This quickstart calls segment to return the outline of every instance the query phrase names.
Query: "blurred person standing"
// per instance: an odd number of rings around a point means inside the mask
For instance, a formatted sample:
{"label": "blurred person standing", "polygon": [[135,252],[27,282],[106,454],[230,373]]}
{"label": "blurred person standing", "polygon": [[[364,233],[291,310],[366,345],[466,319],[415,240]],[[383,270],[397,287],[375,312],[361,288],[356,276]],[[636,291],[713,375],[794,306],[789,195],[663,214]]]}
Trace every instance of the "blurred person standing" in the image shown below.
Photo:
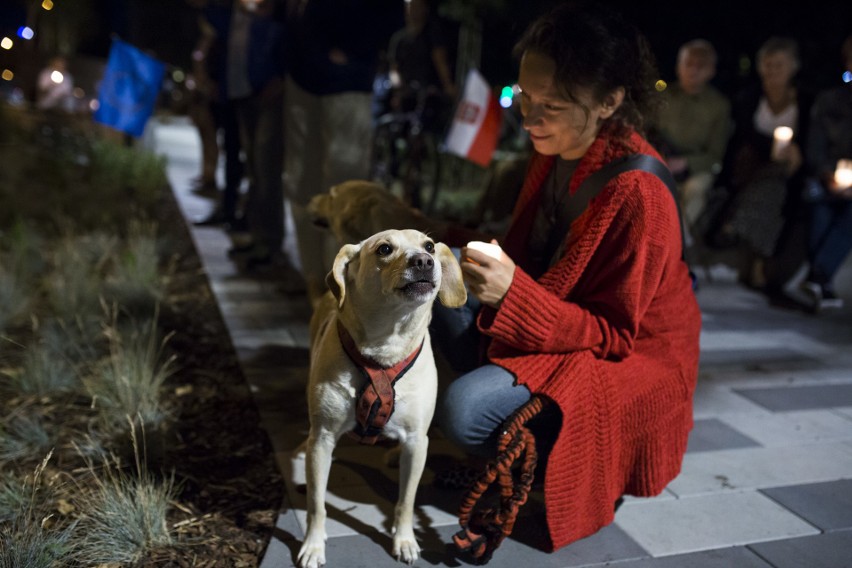
{"label": "blurred person standing", "polygon": [[816,310],[843,307],[843,301],[835,292],[833,282],[835,275],[852,249],[852,180],[848,179],[852,171],[846,174],[847,179],[842,179],[840,160],[848,160],[847,168],[852,168],[852,34],[843,42],[841,50],[845,72],[845,84],[822,92],[817,97],[812,110],[811,124],[807,142],[807,161],[812,174],[811,182],[818,184],[815,194],[810,195],[810,217],[808,249],[809,272],[801,287],[811,296]]}
{"label": "blurred person standing", "polygon": [[[193,55],[193,63],[199,90],[208,95],[207,100],[213,123],[217,164],[222,149],[224,154],[224,164],[225,184],[220,197],[220,202],[209,214],[193,221],[196,226],[224,225],[233,230],[245,229],[246,223],[240,202],[240,191],[245,169],[243,162],[241,143],[235,104],[228,96],[227,65],[228,41],[233,4],[233,0],[188,0],[190,4],[200,9],[203,22],[209,33],[209,43],[200,43]],[[219,137],[221,132],[221,148]]]}
{"label": "blurred person standing", "polygon": [[[682,45],[677,56],[676,71],[677,81],[664,91],[666,102],[650,137],[664,156],[669,167],[679,184],[682,209],[687,227],[692,229],[704,211],[707,201],[708,194],[720,170],[731,131],[731,107],[729,99],[709,83],[716,74],[717,54],[712,44],[703,39],[694,39]],[[698,231],[692,230],[692,236],[698,238]]]}
{"label": "blurred person standing", "polygon": [[245,153],[249,186],[245,210],[250,241],[237,244],[228,251],[229,255],[244,257],[248,269],[273,263],[281,256],[284,236],[284,213],[282,171],[284,149],[283,112],[284,79],[286,55],[283,23],[275,19],[276,0],[235,0],[231,16],[227,46],[226,80],[228,98],[235,105],[242,147]]}
{"label": "blurred person standing", "polygon": [[292,209],[302,267],[310,299],[319,298],[325,291],[325,279],[335,252],[332,239],[315,228],[305,209],[312,197],[343,181],[368,178],[373,129],[372,92],[380,51],[386,48],[391,35],[401,21],[402,3],[398,0],[293,0],[288,6],[288,42],[290,63],[286,86],[285,125],[285,187]]}
{"label": "blurred person standing", "polygon": [[449,47],[440,20],[432,14],[430,0],[411,0],[406,3],[405,26],[393,34],[389,42],[388,53],[391,81],[402,98],[409,97],[422,90],[433,96],[441,95],[450,101],[455,98],[457,90],[452,75],[452,69],[449,59]]}
{"label": "blurred person standing", "polygon": [[199,39],[191,55],[191,74],[192,86],[189,99],[188,114],[199,133],[202,161],[200,174],[194,181],[193,191],[200,193],[210,193],[217,196],[216,173],[219,155],[219,149],[217,137],[217,129],[212,106],[216,96],[216,85],[212,80],[208,71],[209,54],[216,40],[216,31],[202,14],[198,16]]}

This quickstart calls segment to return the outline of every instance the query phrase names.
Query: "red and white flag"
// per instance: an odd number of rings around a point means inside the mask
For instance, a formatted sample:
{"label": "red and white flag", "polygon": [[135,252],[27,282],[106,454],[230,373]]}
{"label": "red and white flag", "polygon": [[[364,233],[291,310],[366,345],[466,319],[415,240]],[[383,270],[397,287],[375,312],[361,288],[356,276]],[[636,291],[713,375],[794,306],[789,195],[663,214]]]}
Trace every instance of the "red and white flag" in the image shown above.
{"label": "red and white flag", "polygon": [[485,168],[490,161],[498,141],[502,117],[498,101],[490,86],[476,69],[471,69],[467,75],[462,99],[458,105],[447,137],[446,146],[449,152],[467,159]]}

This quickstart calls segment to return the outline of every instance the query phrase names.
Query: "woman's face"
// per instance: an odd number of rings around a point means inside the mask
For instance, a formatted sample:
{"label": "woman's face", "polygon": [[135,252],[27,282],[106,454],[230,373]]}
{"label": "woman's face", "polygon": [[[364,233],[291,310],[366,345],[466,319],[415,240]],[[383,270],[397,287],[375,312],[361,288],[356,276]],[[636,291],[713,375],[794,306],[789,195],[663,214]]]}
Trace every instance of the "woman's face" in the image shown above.
{"label": "woman's face", "polygon": [[785,87],[789,85],[797,70],[797,65],[796,61],[792,55],[786,51],[776,51],[765,54],[759,59],[757,69],[765,88],[776,88]]}
{"label": "woman's face", "polygon": [[520,106],[523,117],[523,126],[529,133],[531,141],[538,152],[545,155],[557,155],[570,160],[582,157],[594,140],[600,128],[600,119],[607,118],[613,114],[618,105],[608,107],[601,103],[593,102],[590,91],[581,91],[575,94],[581,104],[566,99],[560,94],[555,81],[555,62],[549,57],[533,51],[526,51],[521,59],[518,83],[521,90]]}

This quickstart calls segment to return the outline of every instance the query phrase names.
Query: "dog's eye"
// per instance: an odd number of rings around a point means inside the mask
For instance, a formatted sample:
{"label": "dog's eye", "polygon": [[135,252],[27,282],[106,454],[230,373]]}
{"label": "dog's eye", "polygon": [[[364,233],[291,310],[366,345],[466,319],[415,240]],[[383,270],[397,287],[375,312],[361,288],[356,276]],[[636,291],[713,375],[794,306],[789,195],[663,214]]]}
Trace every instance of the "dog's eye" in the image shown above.
{"label": "dog's eye", "polygon": [[392,253],[393,249],[389,244],[385,243],[382,243],[376,250],[377,254],[380,256],[386,256]]}
{"label": "dog's eye", "polygon": [[427,253],[434,253],[435,249],[434,243],[430,242],[427,242],[424,247]]}

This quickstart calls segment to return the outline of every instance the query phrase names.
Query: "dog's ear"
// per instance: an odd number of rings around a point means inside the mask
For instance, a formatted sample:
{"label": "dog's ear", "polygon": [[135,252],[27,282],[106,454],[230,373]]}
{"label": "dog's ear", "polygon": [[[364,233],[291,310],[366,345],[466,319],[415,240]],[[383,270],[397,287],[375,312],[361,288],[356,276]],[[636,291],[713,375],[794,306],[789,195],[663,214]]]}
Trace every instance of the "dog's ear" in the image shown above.
{"label": "dog's ear", "polygon": [[467,293],[463,280],[461,268],[457,259],[448,246],[442,243],[435,243],[436,255],[442,267],[442,276],[441,285],[438,294],[438,298],[443,305],[452,308],[460,307],[467,301]]}
{"label": "dog's ear", "polygon": [[338,302],[338,308],[342,308],[344,303],[345,295],[345,277],[346,267],[353,257],[357,255],[360,250],[360,245],[346,244],[339,251],[334,261],[332,269],[326,277],[326,284]]}

